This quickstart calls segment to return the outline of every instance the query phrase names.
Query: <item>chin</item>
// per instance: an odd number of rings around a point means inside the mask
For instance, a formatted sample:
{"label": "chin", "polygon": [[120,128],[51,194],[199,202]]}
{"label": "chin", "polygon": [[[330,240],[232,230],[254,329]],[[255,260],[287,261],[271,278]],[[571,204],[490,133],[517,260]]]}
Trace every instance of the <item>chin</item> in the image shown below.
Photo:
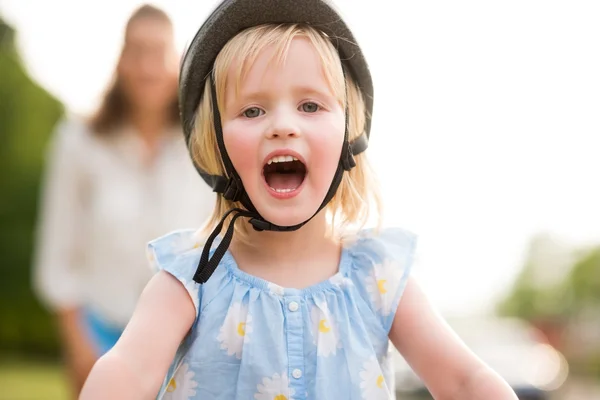
{"label": "chin", "polygon": [[260,213],[266,220],[273,224],[280,226],[292,226],[300,224],[311,218],[315,212],[298,213],[298,212],[289,213],[291,212],[281,212],[273,211],[269,213]]}
{"label": "chin", "polygon": [[294,202],[296,205],[289,204],[285,205],[261,207],[257,205],[257,211],[270,223],[280,226],[294,226],[302,223],[313,217],[320,204],[304,201],[306,202]]}

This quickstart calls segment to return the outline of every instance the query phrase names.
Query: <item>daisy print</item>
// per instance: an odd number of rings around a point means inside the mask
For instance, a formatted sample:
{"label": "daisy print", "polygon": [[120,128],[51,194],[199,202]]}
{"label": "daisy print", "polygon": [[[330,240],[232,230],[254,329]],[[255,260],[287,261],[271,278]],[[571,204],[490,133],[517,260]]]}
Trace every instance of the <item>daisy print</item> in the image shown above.
{"label": "daisy print", "polygon": [[202,243],[200,242],[198,232],[191,234],[181,234],[174,236],[170,244],[171,250],[174,254],[178,254],[186,252],[191,250],[200,248]]}
{"label": "daisy print", "polygon": [[369,361],[364,362],[362,370],[360,373],[362,398],[368,400],[387,400],[391,399],[389,391],[377,359],[373,357],[368,360]]}
{"label": "daisy print", "polygon": [[236,301],[229,309],[223,324],[218,335],[217,340],[221,343],[220,347],[227,352],[228,355],[235,355],[237,359],[241,359],[243,347],[244,344],[250,342],[250,335],[253,331],[252,320],[252,316],[248,314],[248,307]]}
{"label": "daisy print", "polygon": [[367,290],[376,310],[385,316],[389,315],[392,311],[392,304],[403,274],[403,270],[398,263],[391,260],[386,260],[381,264],[375,264],[369,276],[365,280]]}
{"label": "daisy print", "polygon": [[258,392],[254,395],[254,400],[293,400],[292,396],[295,394],[295,390],[289,387],[289,382],[287,374],[283,373],[280,375],[276,372],[271,378],[267,377],[263,378],[262,383],[257,385]]}
{"label": "daisy print", "polygon": [[150,247],[149,246],[146,250],[146,255],[147,259],[150,264],[152,268],[156,269],[158,266],[157,261],[156,263],[156,258],[154,250]]}
{"label": "daisy print", "polygon": [[340,274],[336,274],[329,279],[331,283],[337,286],[342,287],[348,287],[353,285],[352,280]]}
{"label": "daisy print", "polygon": [[313,338],[313,343],[317,345],[317,355],[325,357],[336,354],[337,349],[341,348],[342,346],[339,336],[337,326],[332,317],[326,303],[316,304],[311,308],[311,330]]}
{"label": "daisy print", "polygon": [[162,398],[164,400],[188,400],[197,394],[195,388],[199,385],[194,379],[195,373],[191,371],[188,363],[183,363],[179,368],[176,373],[170,381]]}
{"label": "daisy print", "polygon": [[199,291],[200,285],[196,282],[194,280],[186,281],[187,280],[183,278],[179,278],[180,281],[188,292],[194,304],[196,310],[198,310],[199,306]]}
{"label": "daisy print", "polygon": [[390,345],[390,348],[384,354],[381,358],[379,363],[382,371],[382,374],[385,379],[387,387],[390,388],[395,387],[395,381],[393,359],[393,351]]}
{"label": "daisy print", "polygon": [[285,292],[284,288],[280,286],[273,283],[268,283],[268,289],[271,294],[279,296],[283,296]]}

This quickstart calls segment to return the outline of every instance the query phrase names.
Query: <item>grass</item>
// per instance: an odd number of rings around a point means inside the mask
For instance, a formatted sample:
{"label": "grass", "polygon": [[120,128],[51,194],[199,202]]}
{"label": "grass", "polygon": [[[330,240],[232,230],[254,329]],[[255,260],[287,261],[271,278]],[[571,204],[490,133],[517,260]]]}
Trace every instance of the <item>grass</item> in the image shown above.
{"label": "grass", "polygon": [[66,377],[66,375],[60,364],[53,362],[24,359],[9,359],[0,359],[0,400],[70,400]]}

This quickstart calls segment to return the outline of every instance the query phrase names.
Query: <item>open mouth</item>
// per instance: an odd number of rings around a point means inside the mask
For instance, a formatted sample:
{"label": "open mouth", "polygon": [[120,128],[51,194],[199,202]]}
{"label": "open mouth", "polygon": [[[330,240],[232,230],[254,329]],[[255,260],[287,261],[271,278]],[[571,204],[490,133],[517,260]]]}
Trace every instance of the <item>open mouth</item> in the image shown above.
{"label": "open mouth", "polygon": [[295,157],[288,155],[273,156],[263,168],[263,175],[268,186],[274,191],[278,193],[287,193],[295,191],[303,182],[306,176],[307,172],[305,165]]}

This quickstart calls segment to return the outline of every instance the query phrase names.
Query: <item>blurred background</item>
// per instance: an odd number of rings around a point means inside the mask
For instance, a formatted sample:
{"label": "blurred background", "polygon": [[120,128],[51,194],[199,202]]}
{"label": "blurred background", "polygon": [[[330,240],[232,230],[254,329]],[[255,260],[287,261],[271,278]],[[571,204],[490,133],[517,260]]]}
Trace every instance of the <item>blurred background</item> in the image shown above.
{"label": "blurred background", "polygon": [[[372,68],[376,90],[372,142],[369,150],[384,189],[385,225],[400,225],[419,234],[419,254],[415,271],[435,304],[470,347],[507,379],[523,399],[600,400],[600,190],[597,183],[600,160],[600,3],[590,0],[482,2],[471,0],[390,3],[383,1],[339,0],[340,8],[354,29]],[[41,185],[48,147],[60,120],[68,116],[87,116],[97,108],[112,75],[121,50],[125,22],[142,1],[124,0],[117,2],[54,0],[0,0],[0,255],[0,400],[68,399],[70,394],[55,321],[32,290],[32,273]],[[178,52],[183,50],[216,1],[167,0],[150,2],[166,11],[173,21]],[[418,379],[397,355],[396,385],[400,398],[428,398]]]}

